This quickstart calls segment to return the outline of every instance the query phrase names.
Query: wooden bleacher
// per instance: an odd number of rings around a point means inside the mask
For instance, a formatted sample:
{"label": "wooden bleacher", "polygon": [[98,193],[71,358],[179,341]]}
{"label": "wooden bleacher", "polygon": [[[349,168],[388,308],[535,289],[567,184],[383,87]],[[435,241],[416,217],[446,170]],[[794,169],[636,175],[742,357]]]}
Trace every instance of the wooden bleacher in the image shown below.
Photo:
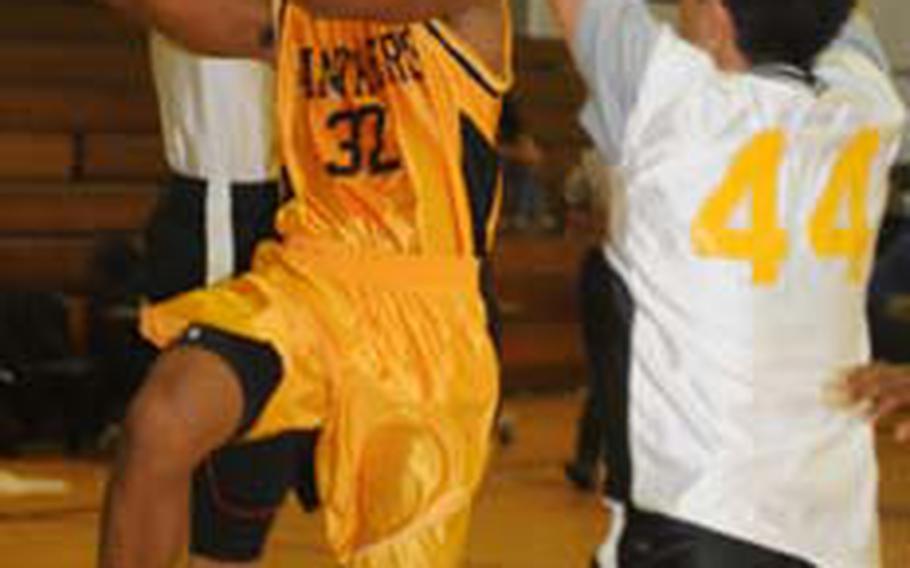
{"label": "wooden bleacher", "polygon": [[[0,23],[0,289],[39,289],[63,292],[77,299],[86,293],[90,281],[89,262],[100,241],[113,235],[137,237],[150,213],[156,197],[156,182],[164,171],[154,95],[148,65],[144,34],[91,0],[32,0],[24,3],[6,3]],[[507,324],[504,349],[507,369],[516,382],[541,386],[579,376],[580,359],[574,303],[574,274],[578,254],[577,247],[564,240],[551,237],[504,238],[498,254],[499,289],[505,303]],[[551,188],[557,188],[584,140],[574,122],[582,91],[562,45],[554,41],[521,41],[518,49],[519,89],[526,123],[549,155],[543,181]]]}
{"label": "wooden bleacher", "polygon": [[0,287],[55,290],[75,295],[84,293],[89,282],[89,262],[99,241],[112,235],[137,236],[149,213],[155,198],[155,181],[163,171],[155,103],[149,75],[143,33],[125,23],[98,3],[87,0],[32,0],[28,3],[6,4],[0,23],[0,268]]}
{"label": "wooden bleacher", "polygon": [[581,242],[550,236],[516,236],[500,240],[494,265],[496,273],[497,292],[503,317],[503,338],[504,386],[508,389],[548,389],[580,384],[584,376],[583,356],[579,320],[577,285],[575,277],[580,258],[584,251]]}
{"label": "wooden bleacher", "polygon": [[586,139],[578,124],[577,116],[584,98],[585,90],[580,78],[573,68],[567,49],[561,40],[525,40],[518,42],[516,53],[516,89],[524,124],[542,146],[546,156],[546,166],[541,174],[542,180],[550,191],[558,192],[561,188],[566,173],[577,160],[580,149],[584,146]]}

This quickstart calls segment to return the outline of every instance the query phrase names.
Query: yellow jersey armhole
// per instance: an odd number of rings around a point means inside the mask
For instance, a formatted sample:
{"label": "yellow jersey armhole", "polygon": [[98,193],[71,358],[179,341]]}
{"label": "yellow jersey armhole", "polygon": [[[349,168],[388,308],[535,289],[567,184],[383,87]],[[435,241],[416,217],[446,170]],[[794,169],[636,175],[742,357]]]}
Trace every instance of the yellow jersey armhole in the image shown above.
{"label": "yellow jersey armhole", "polygon": [[514,79],[512,46],[513,42],[510,18],[507,11],[504,24],[503,39],[505,43],[504,56],[506,67],[504,74],[494,71],[490,67],[470,44],[465,41],[444,22],[440,20],[431,20],[425,24],[429,32],[441,43],[444,48],[465,70],[471,77],[493,96],[503,95],[511,89]]}

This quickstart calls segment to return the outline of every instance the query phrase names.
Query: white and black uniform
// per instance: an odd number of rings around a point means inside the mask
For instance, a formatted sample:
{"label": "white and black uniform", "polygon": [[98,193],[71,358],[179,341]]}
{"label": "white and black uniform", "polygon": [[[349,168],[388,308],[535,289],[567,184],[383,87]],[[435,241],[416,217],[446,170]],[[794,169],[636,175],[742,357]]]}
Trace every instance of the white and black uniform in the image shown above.
{"label": "white and black uniform", "polygon": [[582,122],[622,178],[611,199],[612,231],[606,251],[615,272],[618,301],[614,317],[629,333],[607,348],[623,383],[611,414],[611,496],[626,505],[630,519],[666,532],[664,537],[629,550],[630,533],[618,531],[600,554],[601,566],[652,566],[629,558],[676,539],[694,551],[692,566],[818,566],[826,568],[864,568],[878,566],[877,471],[872,429],[859,413],[837,406],[828,394],[847,369],[868,361],[869,349],[865,304],[869,267],[906,113],[888,76],[880,48],[870,27],[857,16],[818,62],[813,75],[788,67],[758,68],[748,73],[724,73],[710,57],[653,20],[641,0],[586,0],[572,49],[591,93]]}
{"label": "white and black uniform", "polygon": [[274,73],[267,64],[253,61],[205,57],[189,52],[159,34],[151,36],[151,58],[161,117],[161,129],[167,161],[171,176],[149,231],[150,277],[149,295],[154,301],[191,288],[211,283],[248,269],[255,242],[272,234],[273,219],[280,200],[277,179],[276,141],[274,125]]}

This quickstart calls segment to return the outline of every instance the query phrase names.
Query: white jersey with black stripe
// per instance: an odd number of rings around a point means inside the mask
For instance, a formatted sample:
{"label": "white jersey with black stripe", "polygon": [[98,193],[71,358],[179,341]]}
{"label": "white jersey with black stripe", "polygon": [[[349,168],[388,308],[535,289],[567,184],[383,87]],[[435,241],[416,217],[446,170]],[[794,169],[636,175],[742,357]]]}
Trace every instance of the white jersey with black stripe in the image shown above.
{"label": "white jersey with black stripe", "polygon": [[825,568],[864,568],[878,565],[877,475],[872,429],[857,413],[834,404],[827,394],[846,370],[869,359],[865,296],[874,242],[886,202],[889,171],[894,162],[906,117],[903,106],[879,59],[880,51],[857,21],[819,61],[812,84],[807,75],[781,68],[736,74],[720,71],[706,54],[649,20],[639,0],[588,0],[574,52],[593,94],[583,122],[623,178],[612,198],[612,233],[607,255],[626,281],[635,304],[630,371],[632,498],[634,505],[804,559]]}

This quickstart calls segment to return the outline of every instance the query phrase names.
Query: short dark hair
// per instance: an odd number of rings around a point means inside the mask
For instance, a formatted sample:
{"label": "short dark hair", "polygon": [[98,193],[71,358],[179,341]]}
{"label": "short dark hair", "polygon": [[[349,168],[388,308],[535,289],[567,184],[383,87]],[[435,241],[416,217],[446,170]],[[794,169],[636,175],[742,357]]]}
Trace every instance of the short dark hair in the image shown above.
{"label": "short dark hair", "polygon": [[856,0],[724,0],[733,18],[738,38],[739,47],[753,65],[784,63],[794,65],[806,70],[811,70],[817,56],[836,38],[856,5]]}

